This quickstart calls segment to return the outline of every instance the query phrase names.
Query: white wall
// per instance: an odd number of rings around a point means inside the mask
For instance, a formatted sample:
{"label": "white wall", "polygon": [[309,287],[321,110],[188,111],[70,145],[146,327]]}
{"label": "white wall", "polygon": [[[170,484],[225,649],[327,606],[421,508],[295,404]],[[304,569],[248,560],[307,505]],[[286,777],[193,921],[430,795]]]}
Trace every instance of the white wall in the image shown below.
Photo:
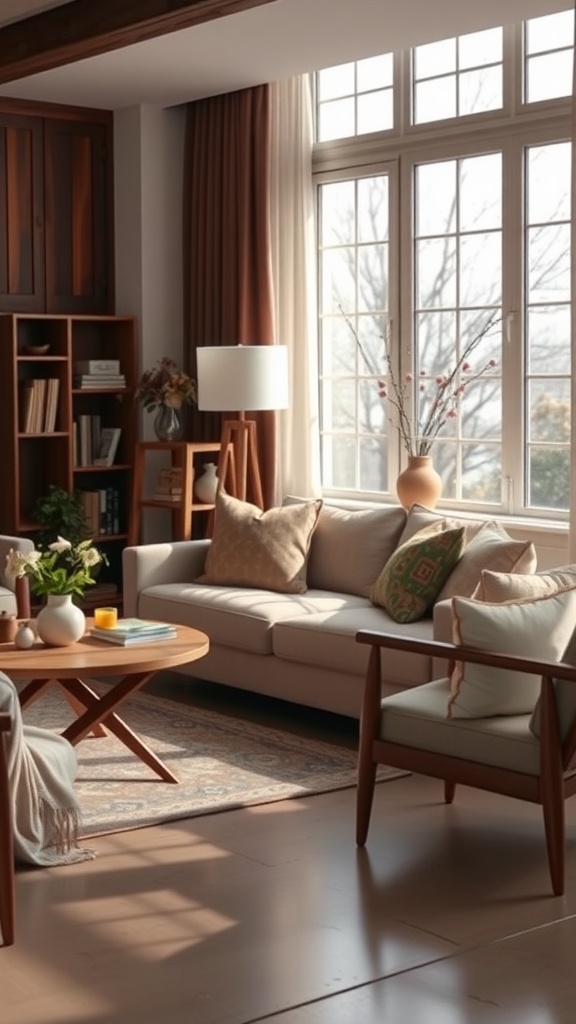
{"label": "white wall", "polygon": [[[185,127],[185,107],[164,109],[151,106],[135,106],[114,112],[116,313],[136,316],[139,329],[139,372],[152,368],[156,360],[166,354],[182,365],[183,350],[182,187]],[[170,538],[169,513],[151,510],[144,515],[143,537],[146,541]],[[153,439],[152,414],[140,410],[139,436],[144,440]],[[147,482],[151,491],[161,462],[148,455],[150,469]]]}

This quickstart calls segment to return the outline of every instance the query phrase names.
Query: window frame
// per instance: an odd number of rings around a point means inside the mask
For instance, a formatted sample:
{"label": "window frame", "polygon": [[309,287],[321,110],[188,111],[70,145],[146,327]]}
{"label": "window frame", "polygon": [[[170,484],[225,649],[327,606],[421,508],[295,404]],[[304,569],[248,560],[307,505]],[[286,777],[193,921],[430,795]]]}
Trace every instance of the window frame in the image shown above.
{"label": "window frame", "polygon": [[[401,122],[401,113],[411,109],[410,51],[394,54],[394,108],[399,113],[392,131],[316,144],[313,149],[313,179],[315,186],[330,180],[348,180],[364,177],[394,166],[390,184],[390,321],[392,345],[399,354],[401,373],[411,369],[414,348],[412,295],[414,287],[413,246],[413,170],[417,163],[470,156],[500,149],[503,161],[502,278],[502,307],[506,328],[502,354],[503,392],[505,396],[502,412],[502,503],[484,506],[474,502],[450,500],[445,503],[456,509],[550,521],[566,521],[569,511],[531,508],[526,505],[526,462],[524,405],[525,317],[523,269],[524,207],[524,183],[522,175],[525,148],[571,140],[571,97],[526,103],[522,99],[524,25],[504,27],[503,54],[503,81],[504,105],[501,110],[410,126]],[[406,461],[396,431],[391,429],[388,455],[390,485]],[[324,493],[329,497],[365,498],[367,493],[323,487]],[[395,499],[391,490],[378,495],[381,500]],[[523,383],[522,389],[508,386],[520,377]]]}

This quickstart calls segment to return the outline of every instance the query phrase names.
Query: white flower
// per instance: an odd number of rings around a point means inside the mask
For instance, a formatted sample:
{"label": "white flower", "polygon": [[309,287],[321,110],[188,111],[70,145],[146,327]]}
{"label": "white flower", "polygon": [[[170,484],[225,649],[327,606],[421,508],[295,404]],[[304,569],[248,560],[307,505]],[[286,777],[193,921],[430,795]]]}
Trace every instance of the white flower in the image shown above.
{"label": "white flower", "polygon": [[72,546],[71,542],[70,542],[59,536],[58,535],[57,541],[49,545],[49,550],[54,551],[60,553],[71,550]]}

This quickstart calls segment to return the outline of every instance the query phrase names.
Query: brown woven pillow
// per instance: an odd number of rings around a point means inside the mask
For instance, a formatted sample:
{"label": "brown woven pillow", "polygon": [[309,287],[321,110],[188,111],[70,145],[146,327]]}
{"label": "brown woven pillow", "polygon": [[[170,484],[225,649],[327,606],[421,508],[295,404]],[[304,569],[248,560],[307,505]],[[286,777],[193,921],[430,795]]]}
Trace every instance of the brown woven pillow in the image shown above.
{"label": "brown woven pillow", "polygon": [[216,502],[214,530],[205,565],[205,573],[195,581],[204,584],[260,588],[285,593],[305,593],[307,589],[306,572],[310,543],[322,503],[318,500],[274,508],[264,512],[258,507],[220,492]]}

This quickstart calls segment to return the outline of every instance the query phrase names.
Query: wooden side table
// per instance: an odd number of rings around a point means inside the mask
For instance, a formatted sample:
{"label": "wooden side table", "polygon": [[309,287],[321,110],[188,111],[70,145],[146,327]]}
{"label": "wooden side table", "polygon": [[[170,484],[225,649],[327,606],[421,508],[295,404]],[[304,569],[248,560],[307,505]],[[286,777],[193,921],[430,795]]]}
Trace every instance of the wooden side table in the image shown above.
{"label": "wooden side table", "polygon": [[[196,502],[194,498],[194,479],[195,473],[194,456],[221,452],[221,442],[151,441],[137,442],[134,461],[133,486],[128,543],[129,547],[138,544],[140,539],[142,512],[143,508],[156,508],[169,509],[172,514],[172,531],[174,540],[189,540],[192,536],[193,513],[198,512],[209,512],[214,509],[214,505]],[[176,500],[162,500],[157,497],[144,497],[143,492],[145,479],[146,457],[149,452],[168,452],[170,456],[170,467],[181,472],[181,493]],[[227,475],[227,493],[236,494],[236,486],[233,457],[226,460],[230,471]],[[208,520],[206,533],[209,534],[211,527],[211,519]]]}

